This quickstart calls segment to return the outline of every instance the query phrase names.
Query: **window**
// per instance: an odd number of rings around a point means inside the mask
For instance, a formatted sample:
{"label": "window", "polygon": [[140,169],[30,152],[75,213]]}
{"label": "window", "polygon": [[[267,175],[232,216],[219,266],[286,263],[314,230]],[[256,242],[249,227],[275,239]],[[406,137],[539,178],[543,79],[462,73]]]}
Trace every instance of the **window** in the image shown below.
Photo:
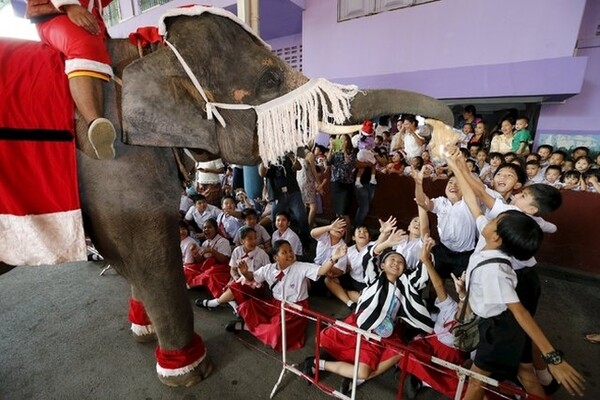
{"label": "window", "polygon": [[148,10],[154,7],[165,4],[171,1],[172,0],[138,0],[138,4],[140,8],[141,12],[147,11]]}
{"label": "window", "polygon": [[103,17],[105,24],[109,27],[113,26],[119,23],[121,20],[120,1],[114,1],[107,6],[103,8]]}
{"label": "window", "polygon": [[278,49],[273,49],[273,53],[283,60],[292,67],[301,72],[302,70],[302,44],[298,45],[295,45]]}
{"label": "window", "polygon": [[382,12],[409,7],[440,0],[338,0],[338,22],[370,15]]}

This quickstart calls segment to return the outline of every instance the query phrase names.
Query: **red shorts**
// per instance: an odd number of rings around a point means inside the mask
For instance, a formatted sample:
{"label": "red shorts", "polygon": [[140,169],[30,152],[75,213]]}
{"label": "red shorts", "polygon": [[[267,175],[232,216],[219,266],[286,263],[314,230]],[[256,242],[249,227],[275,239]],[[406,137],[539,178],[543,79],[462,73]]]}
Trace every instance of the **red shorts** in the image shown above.
{"label": "red shorts", "polygon": [[62,53],[66,59],[65,64],[65,73],[70,77],[82,75],[91,76],[106,80],[110,79],[112,74],[111,60],[105,43],[106,33],[106,29],[103,22],[99,21],[102,32],[98,35],[92,35],[84,29],[75,25],[66,14],[62,14],[45,21],[37,24],[38,33],[43,43],[47,44]]}

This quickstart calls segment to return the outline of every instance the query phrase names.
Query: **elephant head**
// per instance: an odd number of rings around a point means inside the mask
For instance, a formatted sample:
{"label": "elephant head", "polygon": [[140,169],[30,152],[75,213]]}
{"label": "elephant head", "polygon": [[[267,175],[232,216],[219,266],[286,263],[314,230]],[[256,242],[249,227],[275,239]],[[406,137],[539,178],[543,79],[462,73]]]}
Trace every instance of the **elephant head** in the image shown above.
{"label": "elephant head", "polygon": [[[126,143],[134,144],[202,149],[231,163],[253,165],[259,161],[259,138],[257,134],[257,107],[310,85],[308,78],[292,68],[271,52],[270,48],[232,15],[221,9],[207,9],[198,6],[190,8],[203,10],[202,15],[192,15],[192,11],[185,11],[183,15],[174,15],[164,19],[168,40],[188,66],[191,73],[187,73],[173,49],[165,47],[131,64],[125,69],[123,92],[123,125]],[[370,90],[357,92],[350,94],[350,112],[346,114],[346,124],[358,123],[367,118],[398,113],[413,113],[453,124],[453,116],[448,107],[433,98],[415,93],[397,90]],[[209,102],[251,106],[240,109],[218,108],[224,124],[206,114],[206,99]],[[321,115],[337,102],[326,94],[319,96],[316,108]],[[297,143],[289,138],[280,136],[277,140],[290,143],[285,150],[295,150]],[[196,78],[201,90],[191,81]]]}

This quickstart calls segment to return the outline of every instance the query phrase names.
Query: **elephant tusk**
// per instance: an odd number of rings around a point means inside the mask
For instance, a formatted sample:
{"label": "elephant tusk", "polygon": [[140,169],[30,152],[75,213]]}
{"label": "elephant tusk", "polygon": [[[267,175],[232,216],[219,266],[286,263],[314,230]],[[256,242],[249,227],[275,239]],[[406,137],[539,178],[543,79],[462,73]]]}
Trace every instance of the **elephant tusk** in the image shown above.
{"label": "elephant tusk", "polygon": [[348,134],[352,133],[357,132],[361,129],[362,125],[350,125],[346,126],[340,125],[336,125],[327,123],[319,122],[319,131],[331,135],[337,135]]}

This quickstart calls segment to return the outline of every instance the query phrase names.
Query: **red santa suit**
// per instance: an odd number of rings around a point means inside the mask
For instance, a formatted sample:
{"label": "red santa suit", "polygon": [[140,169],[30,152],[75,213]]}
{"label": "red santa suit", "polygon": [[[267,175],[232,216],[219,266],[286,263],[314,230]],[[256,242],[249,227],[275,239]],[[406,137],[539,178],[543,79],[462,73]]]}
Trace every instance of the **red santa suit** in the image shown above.
{"label": "red santa suit", "polygon": [[[106,27],[102,18],[102,8],[108,5],[113,0],[51,0],[52,5],[56,8],[59,13],[32,18],[36,25],[38,33],[43,43],[47,44],[62,53],[65,58],[65,72],[69,78],[80,76],[89,76],[108,81],[112,76],[111,60],[105,42],[108,37]],[[100,34],[94,35],[72,22],[67,15],[59,10],[66,5],[80,5],[88,9],[94,16],[100,28]]]}

